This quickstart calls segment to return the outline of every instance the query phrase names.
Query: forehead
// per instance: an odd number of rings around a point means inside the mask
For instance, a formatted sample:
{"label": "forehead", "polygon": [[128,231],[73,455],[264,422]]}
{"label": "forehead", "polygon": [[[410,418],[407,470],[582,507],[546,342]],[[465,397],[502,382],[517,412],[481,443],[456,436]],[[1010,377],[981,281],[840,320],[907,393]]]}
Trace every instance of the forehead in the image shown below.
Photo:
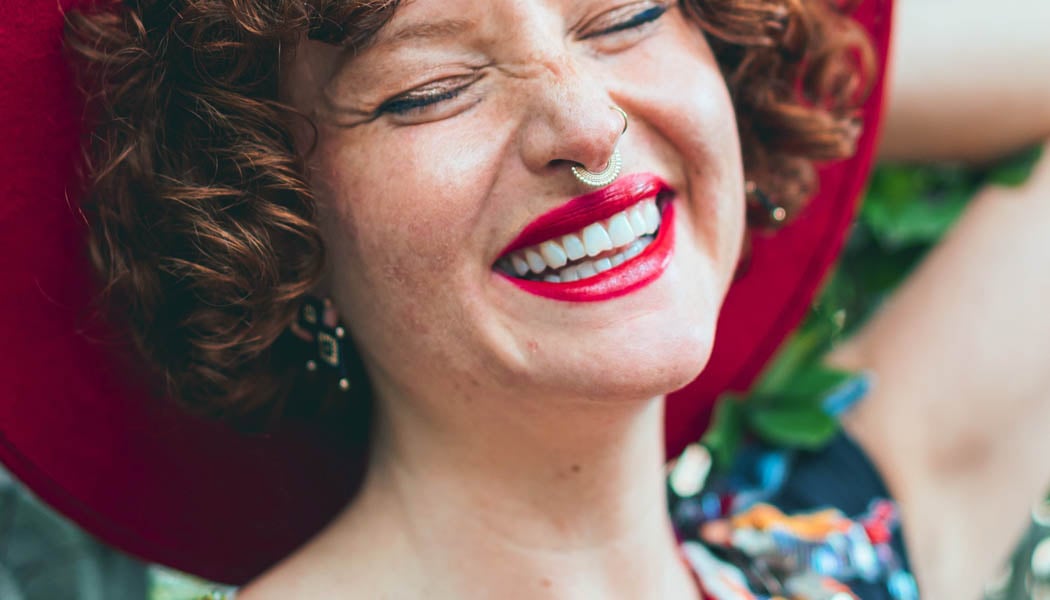
{"label": "forehead", "polygon": [[467,18],[448,17],[433,21],[429,20],[417,20],[404,24],[390,26],[379,34],[377,43],[396,43],[422,39],[438,39],[457,36],[470,29],[476,24]]}

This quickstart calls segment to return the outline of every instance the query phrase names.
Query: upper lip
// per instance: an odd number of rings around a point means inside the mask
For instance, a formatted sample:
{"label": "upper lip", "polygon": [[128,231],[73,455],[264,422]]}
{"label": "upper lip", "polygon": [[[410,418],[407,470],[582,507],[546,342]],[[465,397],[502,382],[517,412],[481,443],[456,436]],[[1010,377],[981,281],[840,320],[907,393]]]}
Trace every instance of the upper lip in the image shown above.
{"label": "upper lip", "polygon": [[671,186],[659,176],[649,173],[635,173],[622,177],[608,186],[585,195],[576,197],[538,217],[526,226],[516,238],[499,253],[501,258],[511,252],[543,242],[566,234],[573,233],[592,223],[608,218],[641,201],[672,190]]}

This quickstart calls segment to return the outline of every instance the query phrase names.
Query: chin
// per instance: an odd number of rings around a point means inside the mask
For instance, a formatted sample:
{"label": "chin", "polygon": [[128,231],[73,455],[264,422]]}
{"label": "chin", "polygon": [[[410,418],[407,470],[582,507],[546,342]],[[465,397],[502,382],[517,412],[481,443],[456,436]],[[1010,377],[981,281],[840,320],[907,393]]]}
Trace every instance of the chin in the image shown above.
{"label": "chin", "polygon": [[659,340],[645,341],[614,355],[598,355],[559,374],[564,388],[568,388],[572,396],[603,401],[634,402],[668,394],[685,386],[695,379],[706,365],[711,353],[711,338],[702,334],[693,336],[677,334]]}
{"label": "chin", "polygon": [[608,304],[600,327],[591,321],[586,328],[566,328],[557,338],[537,347],[534,357],[540,359],[539,372],[550,374],[574,395],[589,398],[631,401],[670,393],[690,383],[706,366],[712,351],[721,296],[718,285],[702,271],[690,270],[690,278],[672,264],[660,281],[637,293]]}

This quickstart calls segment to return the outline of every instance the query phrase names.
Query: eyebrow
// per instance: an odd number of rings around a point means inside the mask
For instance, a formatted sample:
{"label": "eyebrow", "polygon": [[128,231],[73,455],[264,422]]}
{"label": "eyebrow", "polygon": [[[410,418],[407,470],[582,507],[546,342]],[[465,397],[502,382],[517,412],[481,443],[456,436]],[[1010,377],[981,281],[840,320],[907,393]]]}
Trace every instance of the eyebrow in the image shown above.
{"label": "eyebrow", "polygon": [[418,40],[425,40],[454,37],[474,27],[476,22],[470,20],[455,18],[451,18],[438,21],[411,23],[393,30],[389,33],[381,33],[375,44],[379,45]]}

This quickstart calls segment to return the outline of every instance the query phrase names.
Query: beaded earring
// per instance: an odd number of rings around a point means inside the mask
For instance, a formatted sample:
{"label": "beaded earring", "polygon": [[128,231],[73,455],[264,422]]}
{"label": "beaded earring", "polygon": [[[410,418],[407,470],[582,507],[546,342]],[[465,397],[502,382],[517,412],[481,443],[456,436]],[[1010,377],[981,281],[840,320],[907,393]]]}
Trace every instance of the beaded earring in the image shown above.
{"label": "beaded earring", "polygon": [[758,185],[757,183],[751,180],[747,180],[745,184],[745,191],[749,199],[754,199],[762,208],[766,213],[771,222],[779,225],[785,222],[787,218],[787,210],[773,201]]}
{"label": "beaded earring", "polygon": [[346,362],[346,351],[347,333],[344,327],[338,324],[338,318],[333,304],[327,299],[322,300],[312,297],[307,297],[303,301],[299,311],[297,324],[302,333],[296,332],[300,337],[315,344],[316,358],[308,359],[305,366],[308,371],[315,372],[322,367],[336,373],[338,377],[338,386],[341,391],[348,392],[352,387]]}

